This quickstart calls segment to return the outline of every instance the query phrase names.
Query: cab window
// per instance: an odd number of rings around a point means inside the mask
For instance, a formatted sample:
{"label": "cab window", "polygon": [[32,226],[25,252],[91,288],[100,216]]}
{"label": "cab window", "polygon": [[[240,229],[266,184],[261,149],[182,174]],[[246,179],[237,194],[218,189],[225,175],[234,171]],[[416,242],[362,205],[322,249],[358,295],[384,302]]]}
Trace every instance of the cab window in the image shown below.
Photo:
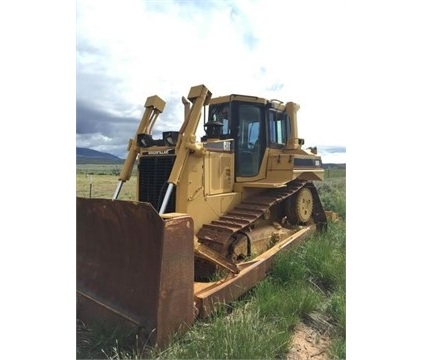
{"label": "cab window", "polygon": [[287,114],[273,110],[269,110],[269,137],[270,147],[281,147],[285,145],[287,141],[289,134],[289,118]]}
{"label": "cab window", "polygon": [[258,174],[262,158],[261,138],[262,134],[262,108],[259,106],[251,104],[240,104],[238,111],[238,124],[237,145],[238,149],[237,166],[237,176],[255,176]]}

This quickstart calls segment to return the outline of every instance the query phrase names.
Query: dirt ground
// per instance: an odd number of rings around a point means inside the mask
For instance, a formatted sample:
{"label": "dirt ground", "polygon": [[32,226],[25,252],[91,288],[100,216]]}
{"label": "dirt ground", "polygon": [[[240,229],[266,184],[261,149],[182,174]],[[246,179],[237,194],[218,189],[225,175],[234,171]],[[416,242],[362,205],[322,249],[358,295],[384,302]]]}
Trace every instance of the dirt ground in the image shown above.
{"label": "dirt ground", "polygon": [[327,350],[330,344],[329,336],[323,334],[319,331],[312,328],[303,323],[299,323],[294,332],[292,345],[288,354],[287,355],[286,360],[329,360]]}

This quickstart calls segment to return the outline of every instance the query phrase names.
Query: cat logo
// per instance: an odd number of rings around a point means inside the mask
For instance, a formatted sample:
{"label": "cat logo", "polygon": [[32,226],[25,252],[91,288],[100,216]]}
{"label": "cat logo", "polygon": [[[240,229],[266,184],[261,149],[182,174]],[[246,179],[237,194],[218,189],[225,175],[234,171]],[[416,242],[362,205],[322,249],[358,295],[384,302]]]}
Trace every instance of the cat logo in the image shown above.
{"label": "cat logo", "polygon": [[169,150],[160,150],[156,151],[148,151],[147,154],[150,155],[157,155],[168,154],[169,152]]}

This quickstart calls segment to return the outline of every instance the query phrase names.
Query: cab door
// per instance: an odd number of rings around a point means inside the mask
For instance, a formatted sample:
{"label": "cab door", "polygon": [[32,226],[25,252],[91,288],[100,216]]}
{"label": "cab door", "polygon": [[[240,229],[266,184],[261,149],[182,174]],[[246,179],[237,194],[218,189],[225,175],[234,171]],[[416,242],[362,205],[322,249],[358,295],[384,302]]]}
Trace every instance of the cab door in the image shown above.
{"label": "cab door", "polygon": [[258,175],[262,159],[264,152],[265,144],[264,113],[264,107],[260,104],[244,103],[235,103],[234,109],[235,117],[237,120],[237,133],[235,137],[236,169],[236,176],[241,177],[254,177]]}

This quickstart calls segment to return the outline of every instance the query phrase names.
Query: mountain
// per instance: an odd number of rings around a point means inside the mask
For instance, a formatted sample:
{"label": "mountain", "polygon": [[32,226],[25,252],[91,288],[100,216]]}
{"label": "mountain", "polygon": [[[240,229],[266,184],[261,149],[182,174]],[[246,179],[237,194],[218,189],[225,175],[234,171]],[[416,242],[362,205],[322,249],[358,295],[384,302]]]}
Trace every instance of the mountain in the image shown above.
{"label": "mountain", "polygon": [[111,154],[97,151],[92,149],[76,147],[76,163],[79,164],[122,164],[125,160]]}
{"label": "mountain", "polygon": [[[76,147],[76,164],[123,164],[125,160],[118,157],[108,153],[101,152],[87,148]],[[324,162],[323,160],[323,169],[346,169],[346,163]],[[327,153],[344,154],[345,148],[332,149],[336,147],[322,147],[323,149],[321,152],[324,160],[325,155],[324,152]],[[338,153],[335,151],[341,151]]]}

